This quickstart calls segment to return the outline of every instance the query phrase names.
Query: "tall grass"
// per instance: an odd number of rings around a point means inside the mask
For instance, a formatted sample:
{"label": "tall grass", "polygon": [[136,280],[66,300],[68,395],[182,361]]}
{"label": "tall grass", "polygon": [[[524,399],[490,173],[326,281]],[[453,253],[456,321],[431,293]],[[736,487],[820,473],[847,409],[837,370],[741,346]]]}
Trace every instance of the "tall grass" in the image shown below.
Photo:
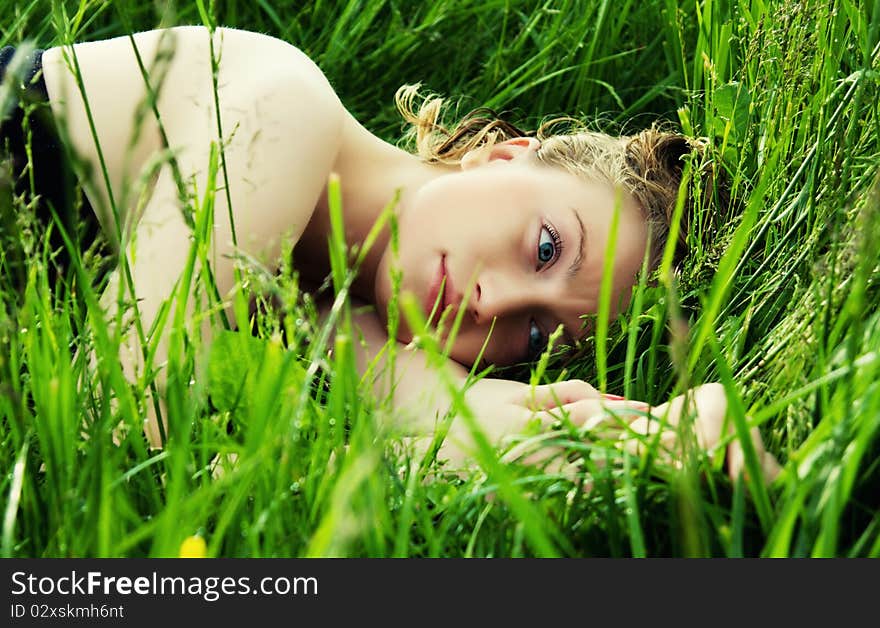
{"label": "tall grass", "polygon": [[[509,111],[528,127],[558,113],[584,116],[611,131],[638,129],[660,118],[703,137],[726,158],[733,202],[724,215],[708,201],[687,233],[692,252],[681,273],[649,288],[643,281],[627,316],[602,328],[601,347],[563,369],[554,361],[537,366],[541,381],[580,376],[616,392],[658,403],[702,381],[723,382],[738,434],[756,425],[786,469],[773,485],[727,480],[716,457],[686,448],[679,466],[659,463],[655,444],[641,457],[626,456],[601,435],[562,430],[544,439],[582,461],[583,472],[575,479],[535,466],[507,462],[483,441],[477,471],[452,475],[408,451],[386,428],[387,400],[375,399],[355,369],[348,290],[357,262],[342,252],[337,228],[332,278],[337,300],[329,321],[322,325],[287,264],[277,277],[244,263],[243,278],[281,302],[280,314],[257,317],[255,337],[215,327],[213,342],[202,343],[198,320],[165,320],[172,341],[165,397],[171,420],[164,450],[146,448],[140,427],[152,371],[130,385],[118,365],[119,338],[89,288],[88,262],[77,281],[84,304],[48,281],[46,247],[29,237],[28,208],[4,191],[4,238],[23,241],[27,287],[20,292],[10,279],[16,261],[7,245],[0,256],[0,487],[4,502],[0,548],[4,556],[176,556],[184,537],[202,534],[211,556],[880,556],[880,427],[878,269],[880,254],[880,97],[880,4],[850,0],[653,2],[396,2],[376,0],[342,2],[104,3],[0,0],[0,45],[33,40],[41,47],[118,35],[163,25],[209,22],[265,32],[295,43],[319,63],[350,110],[370,129],[393,142],[402,135],[391,97],[399,84],[417,82],[458,99],[461,110],[485,105]],[[195,272],[176,298],[213,303],[210,279]],[[211,189],[191,206],[196,226],[210,219]],[[459,420],[477,423],[459,391],[454,391]],[[189,269],[208,242],[197,236]],[[427,339],[425,350],[439,358],[442,349]]]}

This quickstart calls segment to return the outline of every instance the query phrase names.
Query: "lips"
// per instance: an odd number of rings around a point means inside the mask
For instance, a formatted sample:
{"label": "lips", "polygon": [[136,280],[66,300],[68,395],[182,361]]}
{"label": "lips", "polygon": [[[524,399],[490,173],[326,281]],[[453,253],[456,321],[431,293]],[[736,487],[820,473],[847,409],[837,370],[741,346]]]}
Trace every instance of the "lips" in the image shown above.
{"label": "lips", "polygon": [[[425,303],[425,310],[426,314],[430,314],[439,298],[438,306],[434,318],[438,318],[440,314],[444,311],[447,304],[447,295],[450,289],[449,280],[445,263],[445,255],[442,255],[436,271],[429,286],[428,294]],[[447,278],[444,285],[444,278]]]}

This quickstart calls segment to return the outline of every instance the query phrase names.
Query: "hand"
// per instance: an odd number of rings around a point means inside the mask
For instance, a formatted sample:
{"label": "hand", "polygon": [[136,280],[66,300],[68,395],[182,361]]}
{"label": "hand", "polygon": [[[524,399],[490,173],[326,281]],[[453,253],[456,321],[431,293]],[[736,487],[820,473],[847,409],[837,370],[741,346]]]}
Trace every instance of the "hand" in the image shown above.
{"label": "hand", "polygon": [[[727,400],[724,387],[716,383],[702,385],[661,405],[652,408],[644,402],[620,399],[603,394],[584,381],[572,380],[533,387],[523,383],[494,379],[484,379],[473,385],[466,395],[466,401],[476,418],[479,426],[493,445],[501,444],[504,438],[525,432],[531,424],[547,431],[565,417],[578,427],[594,428],[606,423],[618,431],[622,446],[631,453],[639,454],[645,436],[652,436],[663,428],[659,438],[661,459],[676,465],[681,457],[677,427],[684,412],[689,410],[684,403],[691,398],[697,442],[702,449],[710,450],[720,442],[727,422],[727,433],[733,433],[733,427],[727,415]],[[564,461],[556,447],[544,447],[535,452],[535,444],[513,448],[504,457],[505,461],[519,460],[530,465],[553,458],[545,470],[573,475],[578,469]],[[440,451],[453,462],[462,462],[472,444],[467,426],[458,418]],[[779,473],[781,468],[773,455],[765,449],[758,428],[751,428],[750,435],[765,482],[771,482]],[[745,461],[741,443],[736,439],[726,447],[728,475],[733,479],[745,471]],[[620,417],[628,423],[628,429],[620,425]]]}
{"label": "hand", "polygon": [[[634,416],[639,416],[648,409],[648,405],[642,402],[625,400],[603,395],[591,385],[581,380],[569,380],[552,384],[535,386],[507,380],[486,378],[478,381],[466,392],[465,401],[475,418],[478,426],[492,445],[500,445],[505,437],[523,433],[534,426],[543,431],[566,419],[578,427],[603,421],[614,413],[626,410]],[[445,457],[454,462],[461,462],[473,446],[471,431],[462,417],[456,417],[441,451],[441,457]],[[534,463],[552,455],[554,450],[548,448],[536,457],[529,457],[525,462]]]}
{"label": "hand", "polygon": [[[726,434],[734,433],[732,421],[727,415],[728,403],[724,387],[717,383],[710,383],[692,389],[687,395],[681,395],[664,404],[651,409],[651,416],[637,419],[630,424],[631,433],[622,435],[625,448],[632,453],[639,454],[644,437],[654,435],[664,426],[663,432],[659,436],[660,449],[667,461],[674,464],[680,459],[681,451],[678,442],[678,425],[684,412],[694,412],[694,428],[699,446],[708,452],[719,443],[724,435],[726,422]],[[759,430],[751,427],[749,435],[765,482],[772,482],[782,469],[773,455],[765,449]],[[726,448],[728,474],[733,481],[745,470],[745,459],[741,442],[736,438]],[[689,397],[694,405],[684,405]]]}

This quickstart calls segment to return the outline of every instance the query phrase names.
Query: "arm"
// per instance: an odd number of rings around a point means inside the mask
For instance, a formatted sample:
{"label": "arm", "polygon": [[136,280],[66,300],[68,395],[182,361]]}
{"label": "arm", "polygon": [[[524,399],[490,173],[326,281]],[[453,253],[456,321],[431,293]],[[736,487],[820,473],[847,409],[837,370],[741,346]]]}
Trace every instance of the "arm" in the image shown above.
{"label": "arm", "polygon": [[[157,107],[168,145],[188,189],[197,191],[196,204],[205,196],[211,143],[219,143],[217,113],[223,125],[222,141],[226,170],[217,173],[211,244],[208,257],[221,299],[234,287],[234,258],[239,252],[274,264],[284,237],[298,237],[308,223],[338,149],[344,109],[322,73],[301,51],[279,40],[243,31],[217,29],[213,41],[215,58],[220,60],[218,82],[219,113],[215,105],[208,31],[197,26],[137,34],[134,38],[146,66],[150,69],[161,37],[169,35],[173,54],[158,73],[149,75],[159,96]],[[148,93],[130,41],[127,37],[74,46],[96,125],[97,139],[109,168],[109,181],[93,180],[87,188],[96,208],[104,207],[102,223],[113,234],[106,212],[110,190],[117,201],[125,197],[132,170],[121,171],[119,163],[133,163],[125,154],[138,127],[143,138],[134,152],[138,168],[147,166],[143,151],[156,159],[158,124],[150,111],[142,128],[137,120]],[[135,200],[121,209],[123,221],[130,226],[133,246],[119,252],[129,263],[142,328],[148,332],[165,300],[170,297],[190,255],[191,236],[170,161],[166,157],[139,217],[134,215]],[[46,60],[55,111],[69,121],[72,148],[91,164],[93,172],[101,172],[97,146],[89,128],[82,96],[64,57],[69,50],[55,48]],[[136,334],[128,332],[118,356],[130,381],[143,369],[142,348]],[[114,274],[101,301],[112,319],[116,312],[121,275]],[[167,340],[161,330],[153,367],[161,367],[167,359]],[[155,417],[150,415],[146,431],[153,445],[160,445]],[[190,298],[186,315],[189,320],[194,306]],[[161,370],[157,379],[161,389],[165,377]],[[206,319],[201,329],[206,335],[210,328]],[[234,246],[230,207],[237,241]]]}
{"label": "arm", "polygon": [[[535,386],[515,381],[493,378],[484,378],[470,384],[462,398],[477,420],[479,428],[491,444],[500,445],[508,437],[521,433],[537,421],[543,429],[559,422],[560,408],[564,409],[573,423],[578,426],[606,409],[646,409],[646,403],[605,399],[592,385],[580,380],[569,380],[553,384]],[[411,437],[411,442],[418,451],[426,451],[441,420],[456,404],[455,394],[450,388],[461,390],[467,383],[468,371],[450,359],[439,367],[446,371],[447,378],[438,375],[437,367],[430,364],[424,352],[398,344],[394,383],[390,382],[386,360],[381,355],[374,368],[373,390],[379,400],[389,396],[395,409],[396,427]],[[366,312],[353,316],[353,323],[364,339],[357,356],[359,368],[363,374],[388,340],[386,330],[374,313]],[[471,457],[475,443],[472,431],[460,416],[456,416],[438,453],[438,458],[448,460],[455,466],[464,466]]]}
{"label": "arm", "polygon": [[[716,447],[724,436],[725,421],[728,435],[733,429],[727,417],[727,401],[724,388],[716,383],[700,386],[689,392],[693,402],[692,411],[685,404],[689,395],[681,395],[655,408],[639,401],[607,399],[585,381],[573,380],[533,387],[523,383],[499,379],[484,378],[471,385],[464,398],[491,444],[500,445],[505,438],[522,432],[535,420],[543,430],[558,422],[562,409],[575,426],[596,425],[608,421],[610,416],[620,416],[629,423],[620,435],[622,447],[638,455],[641,443],[664,427],[660,440],[661,458],[674,465],[681,452],[678,427],[690,410],[694,413],[694,430],[698,446],[708,451]],[[393,403],[412,438],[411,443],[419,454],[428,450],[437,423],[455,402],[448,388],[439,383],[436,370],[421,351],[404,348],[398,344],[399,359]],[[470,431],[460,419],[455,419],[437,457],[448,460],[455,466],[466,466],[474,444]],[[384,328],[373,313],[356,316],[355,323],[363,334],[366,346],[361,348],[358,361],[362,372],[387,339]],[[772,454],[766,451],[757,428],[752,428],[750,435],[765,481],[772,481],[781,469]],[[728,472],[733,479],[744,471],[744,457],[741,443],[734,439],[726,449]],[[465,385],[468,371],[450,360],[444,367],[449,373],[451,383],[460,388]],[[391,393],[387,377],[378,377],[373,388],[380,399]],[[524,461],[534,464],[553,455],[553,450],[546,448],[530,455]],[[566,464],[558,459],[553,465],[564,472]],[[383,364],[379,363],[377,371],[381,372]]]}

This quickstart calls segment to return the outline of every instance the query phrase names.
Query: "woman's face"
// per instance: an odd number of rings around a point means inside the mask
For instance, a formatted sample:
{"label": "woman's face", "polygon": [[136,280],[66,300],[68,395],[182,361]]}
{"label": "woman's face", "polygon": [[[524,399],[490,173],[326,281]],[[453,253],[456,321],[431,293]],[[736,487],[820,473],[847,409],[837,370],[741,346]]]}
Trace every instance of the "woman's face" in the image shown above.
{"label": "woman's face", "polygon": [[[438,296],[438,311],[430,321],[436,323],[444,307],[452,308],[445,327],[448,331],[459,305],[466,310],[449,356],[461,364],[470,366],[476,359],[495,320],[483,358],[488,363],[503,366],[532,359],[545,348],[547,336],[563,323],[565,343],[584,336],[583,316],[597,313],[604,259],[616,202],[614,189],[608,184],[585,181],[559,169],[540,164],[534,157],[537,140],[522,138],[496,146],[489,154],[466,161],[460,171],[438,177],[418,190],[399,218],[399,266],[403,273],[402,290],[412,293],[428,314]],[[647,226],[632,197],[622,195],[613,274],[612,314],[625,305],[646,251]],[[376,292],[378,313],[384,320],[392,291],[389,274],[391,250],[384,253],[377,275]],[[398,341],[409,342],[413,336],[401,311]],[[445,275],[445,288],[438,289]]]}

